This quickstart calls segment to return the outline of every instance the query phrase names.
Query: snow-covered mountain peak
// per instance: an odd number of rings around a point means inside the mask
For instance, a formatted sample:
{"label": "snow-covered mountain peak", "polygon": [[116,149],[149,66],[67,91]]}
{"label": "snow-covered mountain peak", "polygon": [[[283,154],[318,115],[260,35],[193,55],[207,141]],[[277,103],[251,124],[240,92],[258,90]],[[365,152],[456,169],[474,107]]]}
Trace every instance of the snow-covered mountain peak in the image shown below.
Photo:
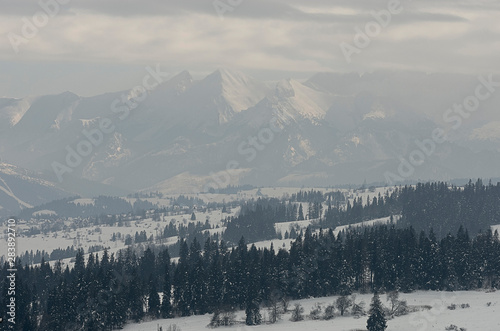
{"label": "snow-covered mountain peak", "polygon": [[500,140],[500,121],[495,121],[485,124],[484,126],[477,128],[474,129],[470,135],[470,139],[475,140]]}
{"label": "snow-covered mountain peak", "polygon": [[185,91],[192,86],[193,82],[194,82],[193,78],[190,73],[186,70],[183,71],[176,75],[167,82],[163,83],[170,88],[174,87],[173,88],[177,91],[179,92],[183,92]]}
{"label": "snow-covered mountain peak", "polygon": [[325,93],[314,90],[293,79],[288,79],[279,82],[275,88],[274,102],[279,104],[277,108],[289,113],[291,117],[296,119],[297,116],[313,119],[323,119],[332,102],[332,97]]}
{"label": "snow-covered mountain peak", "polygon": [[241,73],[227,69],[218,69],[195,85],[189,92],[197,97],[200,102],[202,101],[204,107],[211,104],[216,107],[219,114],[219,124],[225,123],[231,119],[234,114],[252,107],[264,98],[268,94],[269,90],[265,84]]}
{"label": "snow-covered mountain peak", "polygon": [[243,85],[247,84],[250,79],[241,72],[234,71],[224,68],[219,68],[201,80],[201,84],[205,86],[211,86],[220,90],[226,86],[234,84]]}
{"label": "snow-covered mountain peak", "polygon": [[248,83],[253,79],[239,71],[235,71],[227,68],[219,68],[207,77],[207,79],[216,81],[222,84],[236,84],[234,83],[244,84]]}
{"label": "snow-covered mountain peak", "polygon": [[1,123],[0,127],[11,127],[16,125],[22,118],[26,112],[31,106],[36,97],[29,97],[25,98],[19,99],[8,98],[4,98],[0,99],[0,121]]}
{"label": "snow-covered mountain peak", "polygon": [[295,92],[291,82],[293,81],[291,79],[287,79],[279,82],[276,86],[276,88],[275,93],[277,97],[288,98],[293,97],[295,96]]}
{"label": "snow-covered mountain peak", "polygon": [[363,120],[378,120],[385,119],[388,115],[386,110],[382,104],[378,102],[374,102],[371,106],[370,111],[367,113],[363,115]]}

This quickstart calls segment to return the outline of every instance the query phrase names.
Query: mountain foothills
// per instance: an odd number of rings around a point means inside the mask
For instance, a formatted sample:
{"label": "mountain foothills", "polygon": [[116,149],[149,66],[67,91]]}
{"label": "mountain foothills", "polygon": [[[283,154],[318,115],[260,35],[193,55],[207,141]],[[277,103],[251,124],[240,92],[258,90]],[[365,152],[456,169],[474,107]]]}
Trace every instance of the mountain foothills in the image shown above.
{"label": "mountain foothills", "polygon": [[[500,120],[500,116],[495,110],[500,103],[493,78],[445,74],[428,74],[409,72],[375,72],[362,75],[350,74],[318,73],[304,83],[288,78],[272,85],[226,69],[220,69],[197,81],[186,71],[165,79],[154,89],[141,88],[89,97],[81,97],[70,92],[19,99],[0,98],[0,154],[5,167],[21,167],[39,175],[31,177],[14,176],[16,181],[26,181],[25,187],[37,185],[59,193],[88,195],[115,194],[138,191],[153,191],[191,193],[233,185],[328,185],[369,182],[389,182],[398,180],[470,178],[499,176],[499,149],[500,133],[494,123]],[[10,180],[2,169],[0,175],[3,194],[15,203],[24,204],[13,197],[25,194],[10,191],[4,182]],[[483,96],[473,112],[470,105],[463,106],[479,88]],[[434,142],[432,133],[438,128],[447,135],[446,141]]]}

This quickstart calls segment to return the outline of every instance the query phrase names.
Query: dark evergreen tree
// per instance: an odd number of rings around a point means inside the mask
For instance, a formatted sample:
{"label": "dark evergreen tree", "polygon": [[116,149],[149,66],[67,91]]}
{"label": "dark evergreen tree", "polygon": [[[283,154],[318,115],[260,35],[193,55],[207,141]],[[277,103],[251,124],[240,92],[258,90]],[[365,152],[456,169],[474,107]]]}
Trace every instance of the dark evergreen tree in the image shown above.
{"label": "dark evergreen tree", "polygon": [[260,312],[261,292],[261,274],[260,256],[254,244],[249,251],[248,256],[244,257],[248,266],[248,276],[244,285],[246,288],[245,302],[246,320],[246,325],[261,325],[262,319]]}
{"label": "dark evergreen tree", "polygon": [[206,272],[204,262],[201,255],[201,247],[197,239],[195,237],[191,245],[189,257],[189,281],[192,295],[191,296],[190,309],[196,314],[205,314],[207,311],[207,299]]}
{"label": "dark evergreen tree", "polygon": [[160,298],[157,291],[156,286],[151,279],[152,284],[150,286],[150,291],[148,297],[148,315],[152,317],[153,318],[159,318],[160,316]]}
{"label": "dark evergreen tree", "polygon": [[191,309],[190,304],[192,300],[191,286],[189,282],[189,251],[187,243],[185,240],[182,240],[180,246],[180,256],[179,261],[175,269],[174,274],[174,300],[176,308],[177,314],[181,316],[189,316],[191,313]]}
{"label": "dark evergreen tree", "polygon": [[375,293],[372,299],[372,304],[371,302],[370,308],[369,317],[367,321],[367,329],[370,331],[384,331],[387,327],[387,325],[383,307],[379,297],[378,293]]}
{"label": "dark evergreen tree", "polygon": [[173,310],[171,302],[171,298],[172,288],[170,270],[170,256],[167,249],[165,253],[165,257],[166,261],[164,271],[163,293],[161,306],[160,311],[162,318],[171,318],[172,316]]}
{"label": "dark evergreen tree", "polygon": [[144,316],[144,298],[142,294],[141,283],[142,283],[138,275],[136,268],[133,267],[130,281],[127,286],[128,290],[127,297],[127,302],[129,303],[128,308],[128,317],[138,323]]}
{"label": "dark evergreen tree", "polygon": [[300,221],[305,219],[304,216],[302,204],[300,204],[299,207],[298,216],[298,220]]}

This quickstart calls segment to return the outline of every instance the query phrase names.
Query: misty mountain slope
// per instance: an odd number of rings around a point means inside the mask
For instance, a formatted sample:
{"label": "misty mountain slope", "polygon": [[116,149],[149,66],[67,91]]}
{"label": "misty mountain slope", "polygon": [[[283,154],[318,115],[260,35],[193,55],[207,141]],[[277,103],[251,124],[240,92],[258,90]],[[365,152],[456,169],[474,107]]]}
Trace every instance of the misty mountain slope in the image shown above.
{"label": "misty mountain slope", "polygon": [[[452,108],[454,104],[462,104],[467,97],[475,94],[477,86],[481,84],[481,80],[488,80],[488,75],[477,76],[460,74],[432,73],[428,74],[419,72],[401,71],[377,71],[360,75],[356,73],[341,74],[337,73],[318,73],[304,83],[307,86],[326,92],[341,96],[354,96],[362,92],[379,97],[388,97],[397,102],[411,105],[414,110],[429,117],[441,125],[450,125],[444,121],[443,114],[447,109]],[[492,120],[500,120],[500,113],[498,113],[498,105],[500,101],[500,94],[496,91],[485,100],[480,102],[480,109],[464,120],[461,128],[455,133],[462,137],[467,135],[470,130]],[[482,92],[488,92],[483,87]]]}
{"label": "misty mountain slope", "polygon": [[[234,115],[251,107],[263,99],[269,91],[265,84],[241,73],[224,69],[219,69],[199,81],[193,81],[189,73],[185,72],[178,75],[152,92],[151,96],[147,98],[141,106],[146,114],[153,113],[162,119],[163,128],[181,127],[188,130],[207,131],[213,130],[217,131],[217,127],[230,121]],[[165,87],[172,85],[171,81],[177,81],[181,81],[180,88],[175,89],[176,93],[171,93],[172,89],[165,91]]]}
{"label": "misty mountain slope", "polygon": [[[269,127],[273,117],[279,118],[277,124],[284,124],[283,127],[296,132],[289,138],[297,140],[292,144],[303,145],[299,148],[307,158],[307,142],[300,139],[308,130],[305,126],[315,127],[311,120],[318,121],[324,116],[329,104],[327,100],[329,96],[306,87],[297,82],[286,81],[279,84],[274,92],[249,109],[233,114],[232,121],[218,126],[219,132],[223,132],[222,136],[218,133],[212,135],[206,131],[185,127],[178,137],[173,140],[168,148],[164,148],[150,153],[147,159],[138,159],[124,165],[123,171],[132,174],[139,173],[146,168],[146,182],[152,185],[159,179],[164,180],[188,171],[194,178],[198,175],[206,178],[210,172],[217,172],[225,169],[227,162],[237,161],[241,170],[249,167],[251,171],[240,171],[238,178],[248,176],[258,177],[260,182],[277,179],[281,175],[275,171],[281,172],[287,167],[287,161],[283,159],[283,155],[289,150],[293,149],[285,136],[278,134],[271,139],[270,148],[258,152],[253,161],[251,147],[248,143],[248,138],[257,135],[261,127]],[[162,176],[155,175],[158,167],[162,169]],[[211,79],[221,77],[218,70]],[[162,136],[158,140],[168,142]],[[155,146],[158,142],[148,142]],[[271,167],[274,171],[269,172]],[[316,98],[316,103],[312,102]]]}
{"label": "misty mountain slope", "polygon": [[[58,185],[72,192],[81,191],[70,187],[77,181],[85,181],[85,194],[97,188],[127,192],[168,185],[179,186],[189,177],[199,188],[215,182],[214,177],[223,176],[231,166],[231,184],[273,185],[327,185],[385,181],[387,171],[398,175],[402,160],[408,161],[412,152],[420,150],[418,143],[431,138],[434,129],[441,127],[450,133],[451,140],[436,147],[405,179],[445,179],[500,175],[496,162],[500,160],[498,132],[494,123],[488,124],[484,120],[498,104],[496,97],[486,100],[481,111],[473,114],[459,130],[453,130],[441,119],[443,111],[475,90],[479,78],[465,75],[425,74],[406,72],[375,72],[362,75],[319,73],[303,83],[290,79],[281,80],[271,89],[264,83],[235,71],[220,69],[197,81],[186,70],[166,80],[153,89],[142,94],[133,89],[90,97],[80,97],[70,93],[32,98],[0,100],[0,117],[5,120],[0,128],[0,151],[3,157],[16,165],[50,174],[53,182],[58,182],[52,166],[56,162],[67,166],[68,155],[76,152],[79,144],[89,144],[89,133],[93,139],[91,152],[83,156]],[[107,120],[112,130],[99,133],[102,120]],[[219,185],[226,186],[227,180],[219,180]]]}
{"label": "misty mountain slope", "polygon": [[73,120],[73,112],[81,98],[70,92],[65,92],[58,95],[44,96],[36,99],[18,122],[14,126],[17,130],[14,132],[30,133],[30,135],[17,135],[15,139],[22,139],[25,141],[29,140],[38,135],[56,131]]}
{"label": "misty mountain slope", "polygon": [[0,98],[0,132],[8,129],[17,124],[23,117],[28,109],[30,108],[33,101],[36,100],[36,97],[29,97],[21,99],[5,98]]}
{"label": "misty mountain slope", "polygon": [[82,130],[91,130],[99,125],[99,121],[106,116],[114,115],[110,109],[113,99],[117,98],[118,94],[114,93],[88,98],[82,98],[68,92],[61,94],[36,98],[22,118],[2,136],[2,148],[10,161],[21,166],[39,171],[50,169],[53,161],[61,162],[66,154],[66,146],[71,146],[75,149],[75,145],[83,139]]}
{"label": "misty mountain slope", "polygon": [[57,199],[68,196],[69,194],[58,188],[54,184],[39,177],[34,173],[6,163],[0,163],[0,215],[5,216],[15,216],[23,209],[51,201]]}
{"label": "misty mountain slope", "polygon": [[202,130],[209,130],[215,127],[229,122],[234,116],[234,115],[251,107],[264,98],[268,92],[267,86],[263,83],[255,80],[240,73],[230,71],[226,69],[219,69],[196,84],[182,96],[178,107],[183,116],[188,128]]}

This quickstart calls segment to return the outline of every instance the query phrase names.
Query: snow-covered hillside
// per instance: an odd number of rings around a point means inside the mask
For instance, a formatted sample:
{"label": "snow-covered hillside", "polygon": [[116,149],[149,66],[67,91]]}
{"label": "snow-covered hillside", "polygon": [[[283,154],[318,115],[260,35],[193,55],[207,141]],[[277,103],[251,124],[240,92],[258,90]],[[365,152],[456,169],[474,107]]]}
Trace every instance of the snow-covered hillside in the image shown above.
{"label": "snow-covered hillside", "polygon": [[[387,331],[443,331],[452,324],[470,331],[500,331],[500,291],[492,292],[423,292],[419,291],[414,293],[400,294],[400,299],[406,300],[409,306],[430,306],[431,310],[423,310],[389,320]],[[282,320],[274,324],[266,324],[251,327],[243,325],[245,313],[241,311],[237,314],[240,324],[232,327],[222,327],[218,330],[233,331],[248,331],[252,330],[273,331],[287,331],[312,330],[325,331],[329,330],[342,331],[366,330],[367,317],[356,318],[352,316],[337,316],[329,321],[306,320],[298,322],[290,322],[290,313],[284,314]],[[208,315],[171,319],[165,319],[126,325],[123,331],[156,331],[159,325],[164,331],[168,330],[169,325],[175,324],[183,331],[195,331],[206,330],[212,316]],[[329,297],[327,298],[315,298],[291,302],[290,307],[295,303],[300,303],[304,308],[306,316],[315,304],[320,303],[323,307],[334,302],[337,297]],[[356,294],[356,302],[364,301],[368,308],[371,300],[372,294]],[[459,306],[454,310],[447,309],[452,303]],[[460,304],[469,304],[469,308],[460,308]],[[386,306],[385,296],[381,296],[382,302]],[[261,309],[262,314],[267,314],[266,309]]]}
{"label": "snow-covered hillside", "polygon": [[[27,221],[19,220],[17,224],[17,251],[19,255],[29,251],[45,250],[48,254],[57,249],[65,249],[72,246],[76,249],[81,247],[86,254],[91,249],[101,254],[105,247],[111,253],[115,253],[128,246],[125,242],[127,236],[134,238],[136,233],[145,232],[147,238],[151,237],[155,238],[161,234],[166,226],[170,224],[186,226],[191,223],[208,221],[213,229],[209,230],[211,234],[219,233],[224,230],[221,220],[226,217],[232,217],[239,213],[240,208],[234,208],[223,214],[220,209],[207,212],[196,213],[197,221],[190,220],[191,214],[184,214],[167,216],[163,215],[160,219],[144,218],[136,217],[135,220],[126,221],[119,225],[95,225],[76,227],[71,219],[64,221],[60,227],[65,229],[27,236],[20,233],[40,225],[40,220],[35,219]],[[179,238],[177,236],[144,242],[143,246],[158,244],[168,246],[177,242]],[[2,233],[0,237],[0,246],[3,252],[7,252],[7,241],[4,239],[6,235]],[[92,199],[76,199],[73,203],[91,203]],[[70,265],[70,258],[61,260],[63,265]],[[54,211],[43,211],[41,215],[50,215]],[[113,236],[117,239],[112,240]]]}
{"label": "snow-covered hillside", "polygon": [[[234,203],[239,204],[245,201],[254,201],[260,198],[268,198],[287,199],[301,191],[316,191],[325,194],[334,190],[325,188],[286,188],[269,187],[242,190],[234,194],[217,194],[211,193],[182,195],[187,199],[196,199],[207,204],[219,204],[218,208],[205,210],[203,205],[200,210],[179,206],[175,213],[158,213],[154,215],[150,214],[143,216],[127,216],[124,221],[111,224],[86,224],[85,217],[73,217],[63,218],[55,211],[40,207],[33,212],[32,219],[20,219],[17,226],[17,247],[19,255],[29,251],[45,250],[48,254],[57,249],[65,249],[72,246],[76,249],[81,247],[87,254],[91,248],[94,252],[102,252],[106,247],[112,254],[128,246],[125,241],[128,235],[133,239],[136,233],[145,232],[147,238],[154,237],[153,241],[148,241],[141,243],[144,247],[155,244],[160,245],[167,245],[175,244],[179,238],[175,237],[156,239],[162,236],[163,229],[170,224],[187,226],[191,223],[204,222],[208,221],[211,228],[207,230],[212,236],[216,233],[220,234],[226,229],[223,220],[238,215],[241,207],[229,208],[223,214],[221,205]],[[308,226],[318,223],[318,219],[309,219],[306,212],[304,220],[275,223],[274,227],[279,238],[249,243],[249,248],[253,243],[259,248],[268,248],[273,244],[275,249],[285,248],[289,250],[292,239],[285,239],[285,232],[290,233],[292,228],[296,230],[297,234],[306,230]],[[147,202],[159,209],[172,207],[172,201],[178,198],[178,194],[162,194],[158,192],[159,196],[128,197],[121,198],[132,205],[138,202]],[[353,199],[361,199],[365,206],[368,198],[379,194],[383,195],[393,189],[380,187],[373,190],[335,190],[343,193],[353,203]],[[335,234],[350,227],[371,226],[375,224],[388,223],[389,217],[334,228]],[[69,204],[93,207],[96,199],[84,198],[68,200]],[[297,206],[301,203],[305,211],[309,210],[309,202],[294,202]],[[5,235],[0,234],[0,246],[6,251],[6,241],[1,240]],[[195,212],[196,220],[191,220],[191,210]],[[38,233],[30,229],[50,229]],[[62,260],[63,264],[69,264],[70,258]],[[328,204],[324,201],[323,210],[327,210]],[[29,231],[30,235],[22,234]]]}

